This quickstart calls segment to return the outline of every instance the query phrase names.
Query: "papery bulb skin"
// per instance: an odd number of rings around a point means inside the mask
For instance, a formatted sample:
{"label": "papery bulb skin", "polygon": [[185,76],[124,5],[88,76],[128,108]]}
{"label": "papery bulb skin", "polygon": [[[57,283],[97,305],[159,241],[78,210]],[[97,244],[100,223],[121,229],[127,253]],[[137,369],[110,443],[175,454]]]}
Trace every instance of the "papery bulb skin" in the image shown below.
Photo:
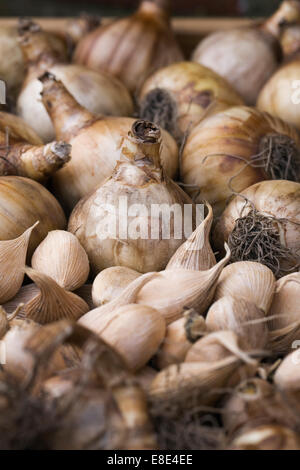
{"label": "papery bulb skin", "polygon": [[20,41],[28,68],[27,75],[17,102],[17,112],[26,122],[32,126],[45,143],[54,139],[54,128],[41,100],[40,95],[43,87],[38,79],[46,70],[57,76],[79,103],[97,115],[124,116],[130,116],[133,112],[133,103],[129,93],[124,85],[117,79],[104,72],[98,72],[80,65],[68,64],[65,57],[55,51],[47,33],[43,32],[37,25],[30,23],[29,27],[20,28]]}
{"label": "papery bulb skin", "polygon": [[118,20],[108,25],[101,26],[80,41],[75,51],[74,61],[79,64],[83,64],[98,70],[104,70],[119,78],[128,88],[132,92],[137,91],[149,74],[169,64],[183,60],[183,55],[175,39],[171,30],[167,8],[167,3],[155,0],[143,0],[135,14],[128,18]]}
{"label": "papery bulb skin", "polygon": [[244,104],[242,99],[226,80],[212,70],[199,64],[192,62],[180,62],[160,69],[149,77],[142,86],[139,96],[140,116],[145,119],[152,121],[164,128],[177,138],[181,139],[188,133],[204,118],[210,115],[215,114],[229,107]]}
{"label": "papery bulb skin", "polygon": [[[72,212],[69,222],[69,230],[76,235],[88,254],[92,268],[96,272],[111,266],[125,266],[140,272],[158,271],[164,268],[172,255],[185,239],[182,221],[171,217],[170,231],[164,235],[164,231],[169,228],[165,225],[161,225],[159,213],[154,214],[153,209],[154,205],[163,204],[168,211],[175,205],[175,210],[183,216],[184,204],[191,204],[192,218],[194,207],[190,199],[181,189],[165,175],[160,165],[160,130],[152,124],[145,121],[136,121],[122,147],[123,161],[118,162],[111,177],[93,193],[80,201]],[[168,223],[163,215],[162,219],[164,224]],[[142,205],[136,208],[135,204]]]}
{"label": "papery bulb skin", "polygon": [[296,129],[280,119],[250,107],[238,106],[226,110],[206,119],[193,129],[187,138],[183,151],[181,169],[181,178],[187,186],[187,192],[191,195],[201,194],[201,199],[207,200],[212,206],[214,210],[214,216],[219,216],[233,192],[238,194],[255,183],[267,179],[288,179],[294,181],[300,181],[300,142],[299,135]]}
{"label": "papery bulb skin", "polygon": [[[89,193],[111,176],[117,162],[122,156],[122,144],[135,120],[131,118],[119,117],[97,117],[78,104],[61,82],[56,80],[53,74],[46,73],[40,79],[43,84],[42,99],[54,125],[57,138],[65,140],[72,145],[71,161],[65,168],[58,172],[53,179],[53,185],[54,193],[68,210],[72,210],[78,201]],[[176,142],[166,131],[162,131],[161,162],[167,174],[172,178],[176,175],[178,167],[178,148]]]}

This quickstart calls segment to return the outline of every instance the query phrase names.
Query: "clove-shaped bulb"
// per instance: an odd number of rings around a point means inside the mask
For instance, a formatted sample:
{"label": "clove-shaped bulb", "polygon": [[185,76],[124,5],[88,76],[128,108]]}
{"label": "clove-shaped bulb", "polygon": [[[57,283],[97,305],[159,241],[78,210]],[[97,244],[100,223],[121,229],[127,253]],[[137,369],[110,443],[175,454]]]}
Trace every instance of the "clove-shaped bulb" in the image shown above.
{"label": "clove-shaped bulb", "polygon": [[25,271],[28,277],[36,284],[39,289],[39,293],[28,301],[28,303],[24,305],[25,317],[41,324],[51,323],[63,319],[76,320],[88,311],[89,308],[85,301],[74,293],[67,291],[61,287],[50,277],[31,268],[26,267]]}
{"label": "clove-shaped bulb", "polygon": [[212,208],[209,203],[205,203],[208,209],[208,214],[187,240],[179,247],[172,257],[167,265],[166,270],[175,269],[186,269],[198,271],[207,270],[214,266],[216,264],[216,260],[210,244],[209,236],[213,219],[213,213]]}
{"label": "clove-shaped bulb", "polygon": [[142,274],[129,268],[121,266],[115,266],[110,268],[105,269],[98,274],[94,280],[92,288],[92,297],[94,306],[98,306],[103,305],[118,297],[129,284]]}
{"label": "clove-shaped bulb", "polygon": [[184,308],[194,308],[199,314],[203,314],[210,304],[213,299],[220,274],[230,258],[230,251],[227,245],[225,245],[226,253],[225,257],[214,266],[208,270],[204,271],[199,271],[180,269],[162,271],[148,283],[143,287],[137,297],[137,302],[143,305],[147,305],[151,306],[160,312],[166,320],[167,324],[171,323],[181,317],[184,312]]}
{"label": "clove-shaped bulb", "polygon": [[63,288],[70,291],[74,291],[83,285],[87,279],[89,274],[89,261],[86,253],[76,237],[71,233],[61,230],[52,230],[34,252],[31,263],[34,269],[49,276],[57,282]]}
{"label": "clove-shaped bulb", "polygon": [[32,232],[38,223],[37,221],[35,224],[25,231],[22,235],[15,239],[11,240],[4,240],[0,241],[0,304],[2,304],[13,298],[21,288],[23,282],[27,251],[30,237]]}

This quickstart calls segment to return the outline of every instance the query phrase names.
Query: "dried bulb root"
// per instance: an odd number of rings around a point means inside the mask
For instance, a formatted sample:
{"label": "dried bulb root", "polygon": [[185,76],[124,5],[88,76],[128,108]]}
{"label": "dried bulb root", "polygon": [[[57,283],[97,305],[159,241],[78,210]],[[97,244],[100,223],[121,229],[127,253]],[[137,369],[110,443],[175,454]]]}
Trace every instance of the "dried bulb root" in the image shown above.
{"label": "dried bulb root", "polygon": [[[251,209],[248,214],[236,220],[235,226],[228,239],[228,244],[232,253],[231,258],[231,262],[242,261],[253,261],[263,264],[271,269],[275,276],[280,277],[290,271],[296,269],[295,259],[295,255],[291,249],[282,245],[280,233],[280,227],[281,221],[272,217],[261,214],[255,209]],[[284,261],[285,269],[282,265]]]}
{"label": "dried bulb root", "polygon": [[300,150],[295,141],[287,135],[275,134],[273,135],[266,135],[261,139],[259,147],[259,159],[255,159],[255,165],[260,160],[269,179],[283,179],[298,182],[300,181]]}

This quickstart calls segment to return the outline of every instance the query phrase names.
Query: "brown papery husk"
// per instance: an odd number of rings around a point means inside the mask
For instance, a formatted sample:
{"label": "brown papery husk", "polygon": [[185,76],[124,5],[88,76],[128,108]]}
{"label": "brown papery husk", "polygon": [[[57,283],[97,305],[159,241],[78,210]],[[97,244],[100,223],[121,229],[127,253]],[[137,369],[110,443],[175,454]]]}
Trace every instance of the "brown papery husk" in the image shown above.
{"label": "brown papery husk", "polygon": [[282,179],[299,180],[299,154],[300,144],[299,135],[294,127],[279,119],[253,108],[242,106],[235,106],[206,119],[196,126],[187,137],[182,154],[181,177],[189,193],[195,196],[198,202],[201,198],[206,200],[212,205],[215,217],[220,215],[232,193],[240,193],[253,184],[266,179]]}
{"label": "brown papery husk", "polygon": [[290,272],[297,270],[300,260],[299,256],[300,222],[298,215],[298,200],[300,196],[300,183],[285,180],[265,181],[255,184],[233,198],[223,213],[214,232],[214,241],[216,246],[221,247],[224,239],[229,241],[234,253],[233,260],[241,259],[260,262],[271,268],[278,278]]}

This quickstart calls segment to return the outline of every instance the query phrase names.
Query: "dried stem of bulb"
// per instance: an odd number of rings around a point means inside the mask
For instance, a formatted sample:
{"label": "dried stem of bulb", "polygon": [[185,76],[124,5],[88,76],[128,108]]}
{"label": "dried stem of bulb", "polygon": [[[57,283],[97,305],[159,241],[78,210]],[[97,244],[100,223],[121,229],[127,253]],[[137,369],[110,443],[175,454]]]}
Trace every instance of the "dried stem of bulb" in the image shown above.
{"label": "dried stem of bulb", "polygon": [[25,304],[24,309],[26,318],[36,321],[38,323],[43,324],[65,319],[76,320],[87,312],[89,308],[85,301],[73,293],[65,290],[61,287],[50,277],[31,268],[27,267],[25,270],[26,274],[32,279],[39,289],[39,293]]}
{"label": "dried stem of bulb", "polygon": [[64,289],[72,291],[77,289],[85,283],[89,274],[89,263],[87,255],[76,237],[72,234],[68,232],[59,230],[55,230],[50,232],[36,250],[32,258],[31,264],[34,269],[51,277]]}
{"label": "dried stem of bulb", "polygon": [[23,176],[42,182],[65,165],[70,159],[71,149],[71,145],[64,142],[55,142],[55,141],[48,144],[39,146],[35,146],[23,143],[21,144],[17,143],[10,145],[6,145],[0,146],[0,176],[12,175]]}
{"label": "dried stem of bulb", "polygon": [[298,0],[284,0],[278,9],[269,19],[265,21],[262,27],[265,31],[267,31],[277,38],[279,38],[281,30],[282,25],[287,24],[300,23],[300,5]]}
{"label": "dried stem of bulb", "polygon": [[2,304],[13,298],[21,288],[24,277],[24,273],[27,251],[31,234],[32,232],[39,222],[36,222],[33,226],[26,230],[22,235],[15,239],[11,240],[4,240],[0,241],[0,303]]}
{"label": "dried stem of bulb", "polygon": [[208,213],[203,221],[190,236],[187,241],[181,245],[172,257],[167,265],[166,270],[177,269],[186,269],[198,271],[208,270],[216,264],[216,260],[209,241],[211,227],[213,219],[213,213],[211,205],[207,203]]}

